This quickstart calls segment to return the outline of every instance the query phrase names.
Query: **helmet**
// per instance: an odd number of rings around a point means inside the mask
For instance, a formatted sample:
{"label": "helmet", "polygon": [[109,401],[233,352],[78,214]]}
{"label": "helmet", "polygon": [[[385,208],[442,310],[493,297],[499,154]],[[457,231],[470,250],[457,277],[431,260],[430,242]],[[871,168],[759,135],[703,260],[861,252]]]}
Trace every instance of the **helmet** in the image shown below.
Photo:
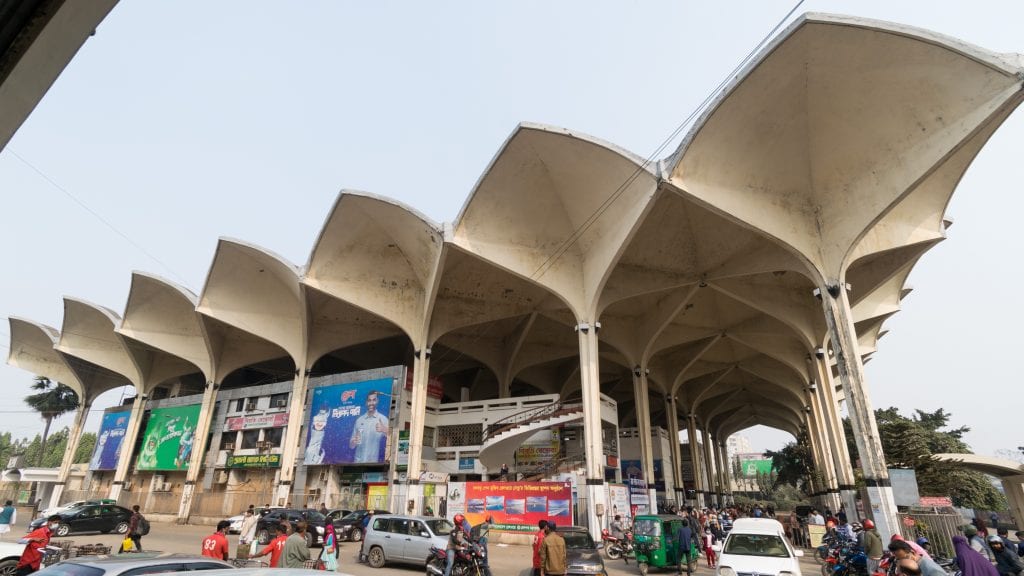
{"label": "helmet", "polygon": [[863,526],[858,522],[854,522],[851,524],[851,528],[852,528],[854,532],[859,532],[863,530]]}
{"label": "helmet", "polygon": [[918,545],[923,547],[929,544],[929,541],[927,537],[922,536],[917,539],[916,542]]}
{"label": "helmet", "polygon": [[978,529],[974,526],[969,524],[964,526],[963,531],[965,535],[969,538],[974,536],[978,534]]}
{"label": "helmet", "polygon": [[987,541],[990,545],[992,544],[996,544],[1003,545],[1003,542],[1001,538],[997,535],[992,535],[988,536]]}
{"label": "helmet", "polygon": [[875,525],[873,521],[869,519],[865,519],[863,523],[863,528],[868,530],[876,528],[875,527]]}
{"label": "helmet", "polygon": [[465,520],[465,517],[460,513],[459,513],[455,515],[453,519],[456,526],[461,528],[462,525]]}

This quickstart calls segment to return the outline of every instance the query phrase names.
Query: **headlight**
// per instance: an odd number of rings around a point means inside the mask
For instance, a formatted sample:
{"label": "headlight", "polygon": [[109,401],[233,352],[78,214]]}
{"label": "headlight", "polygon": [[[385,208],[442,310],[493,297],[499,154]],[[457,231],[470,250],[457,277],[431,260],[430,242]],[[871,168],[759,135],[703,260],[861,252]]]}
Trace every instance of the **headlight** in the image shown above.
{"label": "headlight", "polygon": [[736,572],[732,568],[728,567],[718,567],[718,576],[736,576]]}

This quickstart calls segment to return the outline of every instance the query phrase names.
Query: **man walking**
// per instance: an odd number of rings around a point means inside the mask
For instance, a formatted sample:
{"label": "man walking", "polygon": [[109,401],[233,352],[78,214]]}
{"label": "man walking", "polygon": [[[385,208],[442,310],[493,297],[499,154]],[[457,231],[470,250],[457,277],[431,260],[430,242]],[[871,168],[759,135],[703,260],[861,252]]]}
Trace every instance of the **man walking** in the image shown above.
{"label": "man walking", "polygon": [[566,572],[566,552],[565,541],[556,531],[557,527],[555,523],[549,521],[545,529],[545,536],[541,546],[541,576],[563,576]]}
{"label": "man walking", "polygon": [[30,574],[39,570],[41,566],[42,556],[41,550],[48,545],[53,531],[59,526],[61,520],[60,516],[54,515],[48,518],[47,522],[21,539],[27,543],[15,569],[15,575],[20,576]]}
{"label": "man walking", "polygon": [[685,565],[685,570],[688,575],[692,572],[691,567],[692,563],[695,559],[691,558],[691,551],[694,544],[693,540],[694,536],[693,532],[689,525],[689,520],[684,518],[680,526],[676,531],[675,538],[677,549],[677,556],[678,564],[677,573],[682,575]]}
{"label": "man walking", "polygon": [[533,549],[533,565],[532,576],[541,576],[542,563],[540,551],[545,535],[545,529],[547,525],[547,520],[540,520],[538,523],[538,531],[534,534]]}
{"label": "man walking", "polygon": [[289,536],[285,542],[282,555],[280,562],[280,567],[285,568],[303,568],[304,562],[310,560],[310,554],[306,542],[306,537],[307,523],[304,521],[295,522],[293,533]]}
{"label": "man walking", "polygon": [[4,534],[10,532],[11,527],[16,521],[16,511],[11,500],[7,500],[1,510],[0,508],[0,539],[2,539]]}
{"label": "man walking", "polygon": [[288,537],[286,528],[281,523],[270,528],[276,535],[263,550],[253,556],[253,558],[257,558],[270,554],[269,564],[271,568],[276,568],[280,566],[280,560],[284,547],[286,541]]}
{"label": "man walking", "polygon": [[133,505],[132,510],[132,514],[129,519],[129,527],[128,534],[134,545],[135,551],[142,552],[141,539],[143,535],[143,523],[147,522],[141,514],[139,505]]}
{"label": "man walking", "polygon": [[[239,532],[239,548],[243,548],[247,546],[251,549],[255,540],[255,536],[258,520],[254,514],[254,510],[251,508],[246,511],[241,524]],[[241,553],[237,555],[241,558]]]}

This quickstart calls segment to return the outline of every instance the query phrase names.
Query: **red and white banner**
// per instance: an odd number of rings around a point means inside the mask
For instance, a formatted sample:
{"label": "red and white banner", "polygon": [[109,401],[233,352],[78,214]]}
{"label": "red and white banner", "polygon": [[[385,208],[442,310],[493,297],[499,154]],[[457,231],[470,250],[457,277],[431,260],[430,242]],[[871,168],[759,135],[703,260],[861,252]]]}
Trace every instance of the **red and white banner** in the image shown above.
{"label": "red and white banner", "polygon": [[229,431],[233,431],[264,428],[274,428],[286,426],[288,423],[288,412],[279,412],[281,413],[228,418],[225,425],[225,430]]}

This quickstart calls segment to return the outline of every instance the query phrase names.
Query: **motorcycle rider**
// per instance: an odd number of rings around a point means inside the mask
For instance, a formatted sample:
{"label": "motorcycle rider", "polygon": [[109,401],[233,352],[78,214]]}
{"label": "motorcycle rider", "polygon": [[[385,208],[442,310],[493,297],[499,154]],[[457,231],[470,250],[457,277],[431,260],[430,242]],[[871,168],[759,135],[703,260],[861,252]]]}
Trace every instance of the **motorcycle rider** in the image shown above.
{"label": "motorcycle rider", "polygon": [[453,520],[455,525],[449,535],[449,539],[446,547],[447,565],[443,576],[451,576],[452,569],[455,561],[456,555],[460,552],[465,551],[469,546],[469,539],[468,535],[463,529],[463,525],[465,521],[465,517],[460,513],[454,516]]}
{"label": "motorcycle rider", "polygon": [[612,536],[618,540],[621,541],[625,539],[625,533],[622,522],[621,515],[615,515],[614,519],[610,526],[610,531]]}

